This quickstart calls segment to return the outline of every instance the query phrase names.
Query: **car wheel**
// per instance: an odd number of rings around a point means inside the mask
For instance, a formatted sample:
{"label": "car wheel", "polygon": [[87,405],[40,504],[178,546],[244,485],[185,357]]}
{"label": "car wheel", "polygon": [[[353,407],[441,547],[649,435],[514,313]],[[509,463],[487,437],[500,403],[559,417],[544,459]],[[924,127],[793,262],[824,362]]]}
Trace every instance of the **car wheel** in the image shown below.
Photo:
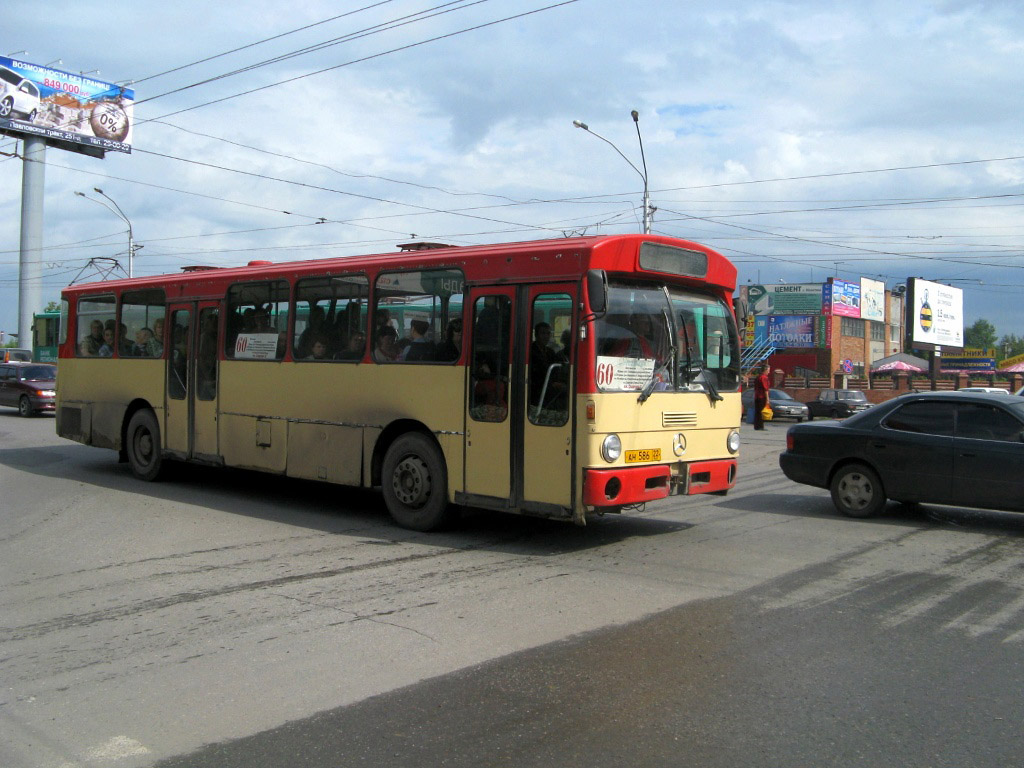
{"label": "car wheel", "polygon": [[26,418],[33,416],[33,410],[29,398],[24,395],[20,398],[18,407],[19,415]]}
{"label": "car wheel", "polygon": [[839,418],[840,416],[838,409],[833,408],[830,413],[831,418]]}
{"label": "car wheel", "polygon": [[423,434],[411,432],[401,436],[391,444],[384,457],[381,480],[383,494],[387,508],[393,519],[402,527],[420,531],[428,531],[440,528],[452,520],[453,511],[448,505],[446,469],[443,457],[433,441]]}
{"label": "car wheel", "polygon": [[886,497],[880,480],[875,472],[867,466],[859,464],[848,464],[837,471],[831,482],[831,494],[834,505],[844,515],[855,518],[866,518],[877,514],[885,505]]}
{"label": "car wheel", "polygon": [[147,481],[156,481],[161,473],[163,463],[162,458],[159,426],[154,413],[148,409],[142,409],[133,414],[128,426],[126,438],[126,450],[129,464],[133,473],[137,478]]}
{"label": "car wheel", "polygon": [[11,115],[13,108],[13,98],[9,96],[0,101],[0,117],[5,118],[9,117]]}
{"label": "car wheel", "polygon": [[807,418],[808,421],[813,421],[815,417],[814,418],[814,413],[809,411]]}

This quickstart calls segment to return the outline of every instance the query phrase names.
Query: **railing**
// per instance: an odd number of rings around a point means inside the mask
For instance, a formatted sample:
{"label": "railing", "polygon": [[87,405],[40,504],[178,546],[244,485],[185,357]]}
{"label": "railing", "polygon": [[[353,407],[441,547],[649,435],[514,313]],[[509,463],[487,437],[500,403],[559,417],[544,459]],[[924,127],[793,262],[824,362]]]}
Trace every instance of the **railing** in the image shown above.
{"label": "railing", "polygon": [[742,349],[740,361],[741,371],[745,374],[752,368],[766,359],[775,352],[775,348],[771,340],[767,340],[759,344]]}

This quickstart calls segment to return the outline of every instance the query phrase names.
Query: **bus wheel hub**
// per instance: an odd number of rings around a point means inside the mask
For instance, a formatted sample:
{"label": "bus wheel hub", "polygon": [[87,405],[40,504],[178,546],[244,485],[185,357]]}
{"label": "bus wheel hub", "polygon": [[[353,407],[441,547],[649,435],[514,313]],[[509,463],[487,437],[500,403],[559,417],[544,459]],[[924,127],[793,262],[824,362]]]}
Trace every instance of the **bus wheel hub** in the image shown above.
{"label": "bus wheel hub", "polygon": [[419,457],[411,456],[405,458],[396,466],[392,480],[392,484],[396,497],[405,505],[417,507],[423,505],[429,497],[431,487],[427,466]]}

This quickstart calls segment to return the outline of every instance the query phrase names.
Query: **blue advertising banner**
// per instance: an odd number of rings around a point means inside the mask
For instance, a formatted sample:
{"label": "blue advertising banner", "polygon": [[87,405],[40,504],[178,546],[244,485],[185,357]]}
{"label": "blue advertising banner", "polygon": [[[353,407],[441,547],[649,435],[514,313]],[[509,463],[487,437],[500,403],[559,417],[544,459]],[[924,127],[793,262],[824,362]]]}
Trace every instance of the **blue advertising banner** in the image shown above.
{"label": "blue advertising banner", "polygon": [[832,291],[831,312],[836,315],[860,318],[861,314],[860,308],[861,292],[861,284],[833,278],[831,282]]}
{"label": "blue advertising banner", "polygon": [[794,315],[790,316],[769,316],[767,326],[768,336],[777,347],[794,348],[810,348],[815,346],[815,316],[805,315]]}
{"label": "blue advertising banner", "polygon": [[99,150],[131,152],[134,90],[84,76],[5,57],[0,57],[0,131],[11,134],[35,135],[59,143],[63,142]]}

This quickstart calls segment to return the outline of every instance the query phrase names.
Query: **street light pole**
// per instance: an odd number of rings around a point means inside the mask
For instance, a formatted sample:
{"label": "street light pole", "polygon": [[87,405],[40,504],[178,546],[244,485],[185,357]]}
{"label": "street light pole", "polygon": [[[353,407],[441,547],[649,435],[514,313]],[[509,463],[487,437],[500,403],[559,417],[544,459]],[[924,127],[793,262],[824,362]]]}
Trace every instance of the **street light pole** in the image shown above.
{"label": "street light pole", "polygon": [[90,198],[85,194],[81,192],[75,191],[74,194],[101,205],[122,219],[126,224],[128,228],[128,268],[127,273],[129,278],[133,277],[133,267],[136,248],[134,241],[132,225],[130,221],[114,200],[101,189],[94,187],[94,192],[100,195],[111,203],[113,207],[100,200]]}
{"label": "street light pole", "polygon": [[630,113],[636,125],[644,171],[639,170],[633,162],[629,160],[615,144],[603,136],[590,129],[587,124],[579,120],[573,120],[573,126],[582,129],[611,146],[629,165],[641,178],[643,182],[643,234],[650,234],[651,228],[651,214],[654,209],[650,206],[648,178],[646,164],[638,121],[638,112],[634,110]]}

